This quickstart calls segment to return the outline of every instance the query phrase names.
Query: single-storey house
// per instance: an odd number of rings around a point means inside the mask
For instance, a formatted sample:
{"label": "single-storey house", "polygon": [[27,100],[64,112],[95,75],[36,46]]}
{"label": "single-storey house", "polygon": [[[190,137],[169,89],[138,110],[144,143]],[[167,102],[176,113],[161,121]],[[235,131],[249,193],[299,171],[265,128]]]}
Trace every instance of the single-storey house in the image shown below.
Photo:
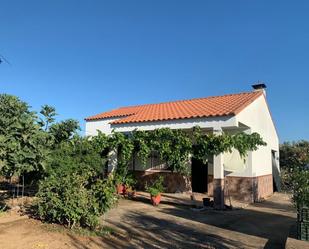
{"label": "single-storey house", "polygon": [[[279,173],[279,142],[276,130],[266,99],[266,86],[263,84],[253,85],[254,90],[247,92],[211,97],[200,98],[161,103],[123,107],[91,116],[86,118],[86,135],[95,136],[99,130],[106,134],[111,134],[112,130],[125,133],[136,130],[151,130],[168,127],[172,129],[182,129],[190,133],[194,127],[198,126],[204,131],[218,134],[244,132],[249,133],[258,132],[268,145],[259,147],[256,151],[249,152],[246,159],[240,158],[238,151],[222,154],[209,159],[207,166],[192,157],[190,165],[192,174],[189,181],[186,177],[170,172],[165,163],[160,160],[157,153],[153,152],[147,163],[146,168],[141,166],[137,158],[133,158],[131,168],[139,178],[139,184],[157,174],[164,174],[166,178],[167,190],[171,192],[189,191],[207,193],[218,201],[222,200],[222,192],[227,193],[234,198],[250,202],[258,201],[272,194],[278,185]],[[117,155],[110,155],[109,172],[117,166]]]}

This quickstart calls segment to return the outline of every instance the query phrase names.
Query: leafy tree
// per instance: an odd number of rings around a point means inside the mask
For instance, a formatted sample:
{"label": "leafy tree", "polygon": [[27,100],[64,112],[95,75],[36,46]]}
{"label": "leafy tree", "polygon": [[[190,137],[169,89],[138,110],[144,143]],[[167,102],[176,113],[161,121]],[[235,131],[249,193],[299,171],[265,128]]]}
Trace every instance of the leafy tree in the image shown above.
{"label": "leafy tree", "polygon": [[55,121],[56,111],[54,107],[47,105],[43,105],[41,110],[40,113],[43,117],[42,119],[41,117],[38,123],[42,126],[40,127],[44,127],[44,130],[47,131],[49,127],[49,125],[53,123]]}
{"label": "leafy tree", "polygon": [[35,113],[29,110],[29,106],[18,98],[17,97],[5,94],[1,94],[0,97],[0,170],[1,174],[10,177],[14,175],[20,175],[31,171],[40,170],[45,167],[46,147],[47,136],[40,128],[37,122]]}
{"label": "leafy tree", "polygon": [[80,130],[79,124],[77,120],[69,119],[67,120],[65,120],[58,123],[52,124],[49,129],[49,133],[54,137],[55,144],[58,144],[62,142],[62,141],[66,141],[73,137],[74,134],[77,134],[77,131]]}
{"label": "leafy tree", "polygon": [[281,168],[286,169],[297,167],[301,167],[302,168],[309,164],[309,142],[304,140],[300,140],[302,141],[294,142],[286,142],[281,145],[280,146],[280,164]]}
{"label": "leafy tree", "polygon": [[[100,150],[92,141],[87,138],[83,138],[78,136],[74,136],[70,141],[64,141],[57,145],[53,150],[48,159],[48,164],[46,170],[48,176],[54,173],[58,173],[60,174],[65,171],[71,173],[76,172],[80,174],[92,174],[95,176],[102,172],[102,167],[103,161],[100,155]],[[88,176],[91,177],[91,175]]]}
{"label": "leafy tree", "polygon": [[286,142],[280,145],[280,156],[281,178],[282,188],[283,190],[291,192],[293,195],[292,199],[296,207],[309,206],[309,167],[308,169],[309,161],[309,141],[302,140],[297,142]]}

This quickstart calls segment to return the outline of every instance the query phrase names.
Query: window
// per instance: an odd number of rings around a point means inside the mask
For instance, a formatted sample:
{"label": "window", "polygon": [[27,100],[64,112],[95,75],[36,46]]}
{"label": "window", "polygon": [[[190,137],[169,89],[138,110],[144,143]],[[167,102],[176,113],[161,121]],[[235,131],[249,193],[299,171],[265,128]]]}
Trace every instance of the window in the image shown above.
{"label": "window", "polygon": [[151,155],[150,156],[150,170],[168,170],[168,166],[167,165],[165,161],[164,163],[164,161],[160,159],[160,156],[158,152],[156,151],[152,151]]}

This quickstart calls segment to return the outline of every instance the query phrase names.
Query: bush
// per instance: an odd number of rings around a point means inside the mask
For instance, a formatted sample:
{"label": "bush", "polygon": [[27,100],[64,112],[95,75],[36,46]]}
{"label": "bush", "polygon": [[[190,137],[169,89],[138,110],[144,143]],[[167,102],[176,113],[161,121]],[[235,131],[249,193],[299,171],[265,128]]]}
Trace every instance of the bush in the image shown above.
{"label": "bush", "polygon": [[284,191],[292,192],[292,201],[295,207],[299,210],[305,207],[309,207],[309,172],[308,168],[309,162],[309,142],[303,140],[297,142],[289,143],[285,143],[280,146],[280,156],[281,178],[281,186]]}
{"label": "bush", "polygon": [[290,142],[286,142],[281,145],[280,146],[280,165],[281,169],[288,169],[292,168],[297,167],[305,168],[309,163],[309,141],[301,140],[301,141],[289,143]]}
{"label": "bush", "polygon": [[53,154],[50,158],[46,179],[41,180],[39,186],[37,206],[38,214],[42,220],[50,222],[58,223],[69,226],[71,229],[75,226],[87,227],[92,229],[96,228],[99,222],[99,217],[105,212],[112,207],[116,200],[115,189],[111,179],[102,180],[102,160],[98,152],[91,142],[86,139],[76,138],[71,141],[60,144]]}
{"label": "bush", "polygon": [[41,219],[45,220],[45,221],[67,225],[72,228],[77,224],[84,227],[94,228],[98,223],[99,210],[97,202],[91,192],[86,187],[87,181],[86,177],[80,175],[76,174],[68,174],[63,176],[53,175],[50,176],[41,182],[37,196],[38,196],[38,213]]}
{"label": "bush", "polygon": [[102,179],[98,179],[96,183],[92,185],[92,189],[91,190],[98,204],[99,211],[100,215],[104,213],[114,206],[118,199],[116,194],[114,182],[113,183],[112,176],[108,178],[103,180]]}
{"label": "bush", "polygon": [[39,190],[37,194],[38,199],[37,204],[38,213],[41,219],[49,222],[62,224],[72,228],[75,226],[87,227],[92,229],[96,228],[99,222],[99,217],[111,208],[117,200],[115,193],[115,188],[110,179],[103,180],[99,179],[88,186],[89,183],[87,177],[76,173],[63,175],[61,176],[55,174],[48,177],[40,183]]}
{"label": "bush", "polygon": [[294,204],[297,208],[308,207],[309,207],[309,170],[296,168],[291,172],[290,179],[290,183],[293,196],[292,197]]}

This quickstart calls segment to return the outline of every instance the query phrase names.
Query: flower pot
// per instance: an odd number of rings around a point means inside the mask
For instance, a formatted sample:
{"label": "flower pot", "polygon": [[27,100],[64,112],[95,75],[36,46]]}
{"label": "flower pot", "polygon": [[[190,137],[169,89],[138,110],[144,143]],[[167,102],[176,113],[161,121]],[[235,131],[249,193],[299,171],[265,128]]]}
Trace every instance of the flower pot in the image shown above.
{"label": "flower pot", "polygon": [[151,194],[151,203],[155,206],[159,205],[159,204],[161,200],[161,194],[160,194],[156,196],[152,196]]}
{"label": "flower pot", "polygon": [[128,188],[126,185],[123,185],[123,192],[122,190],[123,195],[126,195],[127,194],[129,189]]}
{"label": "flower pot", "polygon": [[123,194],[124,188],[123,184],[117,184],[116,187],[117,194]]}

